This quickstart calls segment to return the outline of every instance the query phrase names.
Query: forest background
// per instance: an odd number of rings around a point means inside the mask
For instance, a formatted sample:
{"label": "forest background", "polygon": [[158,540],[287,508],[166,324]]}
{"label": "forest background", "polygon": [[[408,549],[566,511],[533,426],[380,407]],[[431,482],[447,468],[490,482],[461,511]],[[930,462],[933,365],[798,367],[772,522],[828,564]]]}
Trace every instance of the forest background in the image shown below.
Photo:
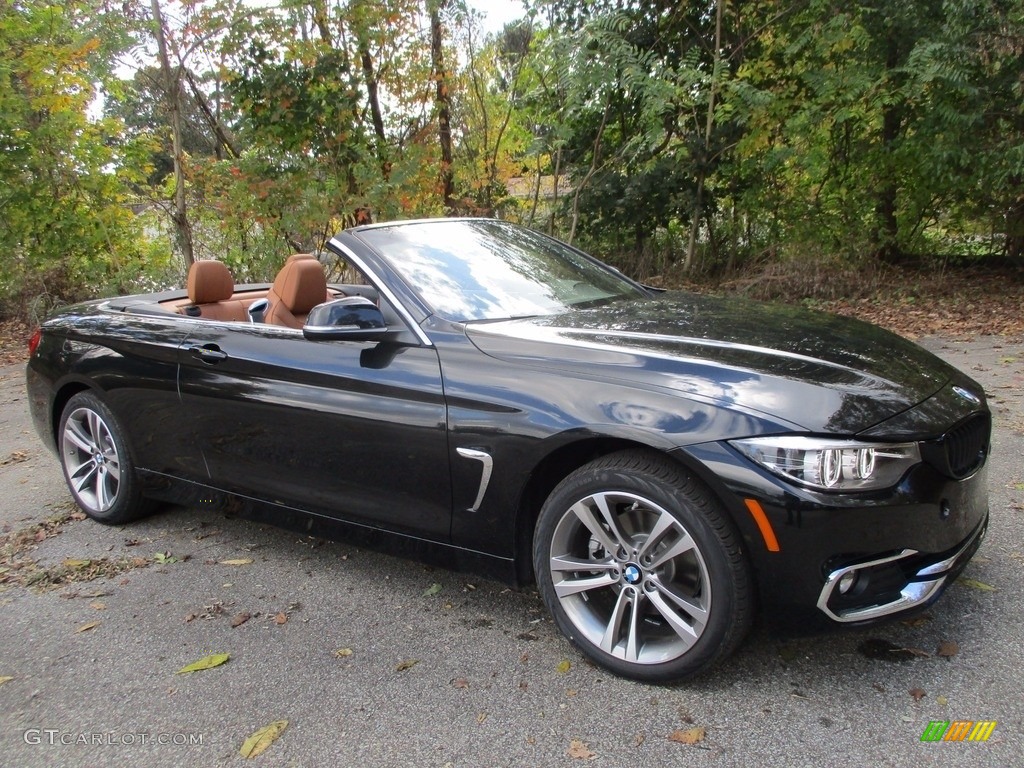
{"label": "forest background", "polygon": [[224,260],[239,282],[270,280],[290,252],[319,249],[338,230],[371,216],[375,220],[453,215],[496,216],[525,224],[574,243],[644,282],[789,300],[865,316],[911,335],[936,331],[1021,332],[1021,275],[1024,270],[1024,0],[797,0],[524,0],[524,18],[492,32],[462,0],[61,0],[0,1],[0,317],[34,323],[55,307],[78,299],[180,285],[192,259]]}

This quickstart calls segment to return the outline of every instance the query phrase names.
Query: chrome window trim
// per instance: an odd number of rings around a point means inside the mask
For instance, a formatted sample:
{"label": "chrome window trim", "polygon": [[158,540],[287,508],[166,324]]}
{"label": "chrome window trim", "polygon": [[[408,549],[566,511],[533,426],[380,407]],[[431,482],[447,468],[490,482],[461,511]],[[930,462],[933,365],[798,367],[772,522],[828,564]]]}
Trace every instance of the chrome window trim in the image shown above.
{"label": "chrome window trim", "polygon": [[337,252],[354,263],[374,285],[377,289],[389,302],[395,309],[424,346],[433,347],[433,343],[420,326],[390,288],[375,271],[370,268],[363,260],[337,238],[333,237],[329,242],[330,246]]}

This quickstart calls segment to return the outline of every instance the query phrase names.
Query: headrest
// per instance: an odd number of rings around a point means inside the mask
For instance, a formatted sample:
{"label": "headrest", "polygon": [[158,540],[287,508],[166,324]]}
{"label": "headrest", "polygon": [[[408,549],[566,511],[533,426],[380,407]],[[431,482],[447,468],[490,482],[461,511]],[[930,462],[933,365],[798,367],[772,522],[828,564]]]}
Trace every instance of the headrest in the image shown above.
{"label": "headrest", "polygon": [[287,263],[278,274],[271,289],[276,293],[287,308],[294,314],[304,314],[317,305],[325,301],[327,285],[323,269],[319,262],[313,259],[297,259]]}
{"label": "headrest", "polygon": [[189,269],[187,281],[187,291],[189,299],[193,304],[204,304],[217,302],[230,299],[234,292],[234,282],[231,274],[225,265],[215,260],[201,260],[193,263]]}

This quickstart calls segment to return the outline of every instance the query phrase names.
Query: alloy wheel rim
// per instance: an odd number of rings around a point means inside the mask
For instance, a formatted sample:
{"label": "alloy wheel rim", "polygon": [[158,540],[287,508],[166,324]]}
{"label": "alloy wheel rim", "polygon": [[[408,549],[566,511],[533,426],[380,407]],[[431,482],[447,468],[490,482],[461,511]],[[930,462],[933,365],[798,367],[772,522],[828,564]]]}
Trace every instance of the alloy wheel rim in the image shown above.
{"label": "alloy wheel rim", "polygon": [[88,408],[78,408],[71,413],[65,422],[62,444],[62,457],[69,482],[81,502],[94,512],[104,512],[110,509],[116,501],[120,483],[120,459],[109,427],[98,413]]}
{"label": "alloy wheel rim", "polygon": [[653,664],[671,661],[689,652],[703,634],[710,616],[712,592],[706,563],[696,541],[674,515],[650,500],[632,493],[607,491],[590,494],[572,505],[557,524],[552,538],[549,565],[554,592],[566,616],[583,639],[614,657],[635,664]]}

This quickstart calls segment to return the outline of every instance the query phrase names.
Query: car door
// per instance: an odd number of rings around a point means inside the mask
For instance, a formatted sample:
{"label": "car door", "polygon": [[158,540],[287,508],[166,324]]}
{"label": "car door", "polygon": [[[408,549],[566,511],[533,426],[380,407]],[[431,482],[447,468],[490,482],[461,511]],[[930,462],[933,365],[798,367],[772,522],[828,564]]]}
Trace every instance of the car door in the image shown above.
{"label": "car door", "polygon": [[447,541],[449,536],[451,501],[444,405],[438,356],[434,346],[389,335],[382,341],[310,341],[300,331],[261,324],[199,322],[182,347],[179,383],[184,418],[202,453],[212,486],[243,495],[328,516]]}

